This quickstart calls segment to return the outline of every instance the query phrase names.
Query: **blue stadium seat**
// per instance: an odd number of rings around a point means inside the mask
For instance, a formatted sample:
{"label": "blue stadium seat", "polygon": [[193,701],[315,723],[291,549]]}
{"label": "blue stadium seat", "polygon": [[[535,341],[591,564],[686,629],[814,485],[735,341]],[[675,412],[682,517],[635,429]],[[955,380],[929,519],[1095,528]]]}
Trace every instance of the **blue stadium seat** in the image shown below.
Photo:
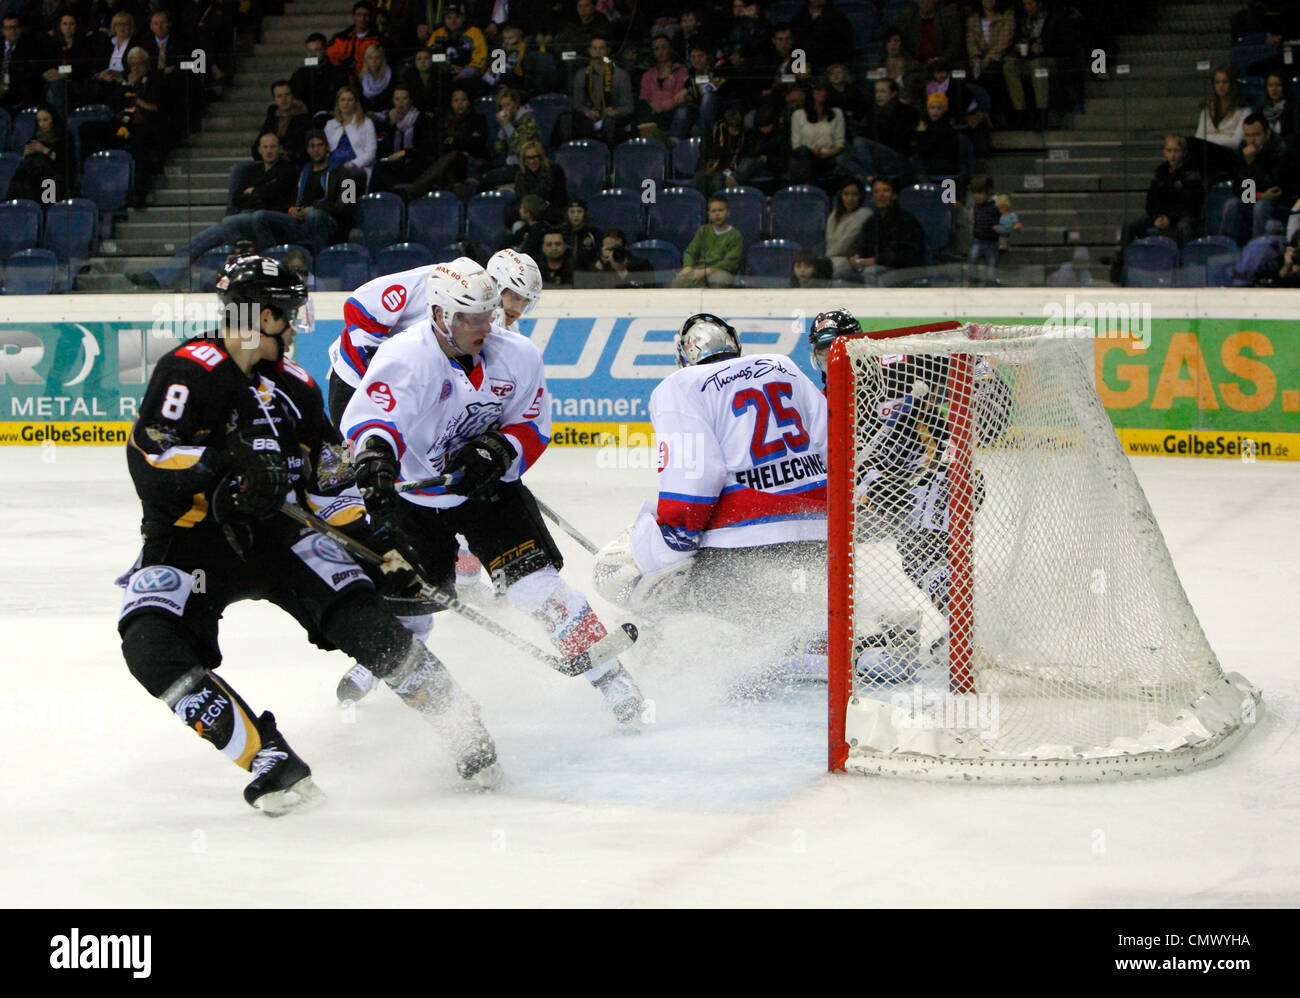
{"label": "blue stadium seat", "polygon": [[898,198],[900,206],[915,218],[925,233],[928,263],[950,243],[952,234],[952,214],[949,206],[943,202],[941,188],[935,184],[917,184],[900,191]]}
{"label": "blue stadium seat", "polygon": [[673,176],[680,180],[691,180],[697,170],[701,153],[701,139],[697,136],[684,141],[680,141],[673,147],[671,156]]}
{"label": "blue stadium seat", "polygon": [[366,247],[357,244],[345,243],[326,248],[316,259],[314,272],[317,282],[317,289],[321,291],[352,291],[371,279],[371,255]]}
{"label": "blue stadium seat", "polygon": [[827,197],[821,189],[808,185],[796,185],[774,192],[769,203],[770,231],[773,239],[784,239],[799,243],[801,248],[820,254],[824,248],[826,219],[828,211]]}
{"label": "blue stadium seat", "polygon": [[684,248],[689,243],[705,220],[705,197],[695,188],[678,187],[665,189],[658,194],[656,201],[646,206],[647,221],[646,232],[649,239],[664,240],[679,248]]}
{"label": "blue stadium seat", "polygon": [[93,202],[83,198],[73,198],[50,205],[46,211],[41,246],[53,252],[64,269],[59,282],[63,287],[70,290],[72,286],[71,274],[72,268],[76,263],[88,259],[94,251],[97,230],[98,212]]}
{"label": "blue stadium seat", "polygon": [[448,191],[436,191],[407,204],[407,239],[412,242],[421,243],[430,248],[441,246],[460,239],[464,226],[465,206],[456,196]]}
{"label": "blue stadium seat", "polygon": [[564,170],[569,196],[588,200],[605,188],[608,174],[609,152],[603,143],[588,139],[568,141],[556,150],[552,158]]}
{"label": "blue stadium seat", "polygon": [[36,129],[36,117],[37,109],[33,106],[21,111],[13,118],[11,134],[12,149],[21,155],[27,142],[31,139]]}
{"label": "blue stadium seat", "polygon": [[6,294],[53,294],[58,283],[59,265],[54,254],[50,250],[33,248],[20,251],[8,257],[5,264],[4,289]]}
{"label": "blue stadium seat", "polygon": [[675,245],[662,239],[649,239],[631,244],[628,248],[630,254],[648,260],[657,272],[674,274],[682,267],[682,252]]}
{"label": "blue stadium seat", "polygon": [[405,219],[405,204],[401,197],[391,192],[365,194],[356,205],[354,225],[349,241],[362,244],[373,254],[383,247],[401,241]]}
{"label": "blue stadium seat", "polygon": [[662,186],[666,175],[668,151],[664,143],[654,139],[634,138],[620,143],[613,151],[613,184],[615,188],[628,188],[640,191],[648,178],[658,187]]}
{"label": "blue stadium seat", "polygon": [[88,122],[104,122],[113,120],[113,111],[105,104],[93,104],[79,107],[69,113],[67,120],[67,129],[72,141],[73,154],[79,170],[82,161],[85,157],[80,138],[80,132],[83,125]]}
{"label": "blue stadium seat", "polygon": [[509,240],[509,234],[505,229],[503,223],[503,211],[505,206],[514,200],[515,195],[510,191],[495,190],[476,194],[469,202],[466,221],[466,239],[479,245],[488,253],[494,252],[502,247]]}
{"label": "blue stadium seat", "polygon": [[1253,285],[1256,273],[1264,264],[1282,253],[1285,247],[1285,238],[1281,235],[1266,235],[1250,239],[1242,249],[1241,254],[1234,268],[1233,286],[1246,287]]}
{"label": "blue stadium seat", "polygon": [[722,190],[721,194],[726,198],[729,208],[729,223],[740,231],[746,248],[762,240],[767,206],[767,200],[762,191],[754,187],[738,186]]}
{"label": "blue stadium seat", "polygon": [[1174,287],[1179,254],[1177,245],[1172,239],[1158,236],[1135,240],[1124,250],[1123,287]]}
{"label": "blue stadium seat", "polygon": [[104,236],[111,234],[113,215],[125,212],[134,188],[134,161],[130,153],[123,150],[105,150],[93,154],[85,160],[81,194],[95,203],[101,215],[100,233]]}
{"label": "blue stadium seat", "polygon": [[1204,237],[1188,243],[1182,249],[1177,283],[1182,287],[1224,287],[1230,285],[1240,251],[1234,241],[1229,236],[1218,235]]}
{"label": "blue stadium seat", "polygon": [[313,271],[313,255],[310,249],[304,246],[293,244],[280,244],[260,251],[262,255],[272,258],[284,264],[290,253],[297,251],[305,258],[308,275]]}
{"label": "blue stadium seat", "polygon": [[758,243],[746,252],[745,287],[789,287],[791,283],[794,255],[802,249],[796,242],[786,239],[773,239]]}
{"label": "blue stadium seat", "polygon": [[386,247],[376,255],[373,270],[373,276],[378,277],[413,269],[432,266],[437,261],[431,251],[425,246],[419,243],[405,242]]}
{"label": "blue stadium seat", "polygon": [[601,231],[611,228],[620,228],[626,235],[629,242],[638,240],[642,233],[642,204],[638,192],[634,190],[617,188],[603,191],[588,200],[588,221],[594,229]]}
{"label": "blue stadium seat", "polygon": [[197,273],[193,277],[190,290],[197,292],[214,292],[218,273],[228,257],[235,250],[232,245],[227,244],[209,249],[202,254],[196,262]]}
{"label": "blue stadium seat", "polygon": [[1234,182],[1230,180],[1224,180],[1210,187],[1206,194],[1203,212],[1203,230],[1207,236],[1221,234],[1224,210],[1228,201],[1234,197]]}
{"label": "blue stadium seat", "polygon": [[534,113],[543,142],[549,150],[555,124],[559,117],[571,108],[571,100],[567,94],[559,93],[544,93],[532,97],[528,102]]}
{"label": "blue stadium seat", "polygon": [[0,206],[0,258],[8,258],[19,251],[36,247],[40,239],[42,216],[41,207],[34,201],[24,199],[4,202]]}

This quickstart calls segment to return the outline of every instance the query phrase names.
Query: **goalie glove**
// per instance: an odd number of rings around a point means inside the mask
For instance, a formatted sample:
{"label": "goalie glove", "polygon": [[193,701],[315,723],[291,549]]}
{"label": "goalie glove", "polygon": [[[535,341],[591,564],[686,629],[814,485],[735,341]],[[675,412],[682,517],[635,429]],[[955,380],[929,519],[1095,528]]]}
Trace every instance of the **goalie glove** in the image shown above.
{"label": "goalie glove", "polygon": [[356,482],[369,515],[376,524],[381,524],[396,512],[399,500],[395,487],[400,465],[390,446],[380,438],[371,435],[355,459],[354,464]]}
{"label": "goalie glove", "polygon": [[494,492],[501,478],[514,462],[516,451],[508,439],[499,430],[491,430],[473,439],[453,455],[446,464],[445,471],[450,474],[459,474],[460,478],[448,487],[448,491],[473,500],[486,498]]}
{"label": "goalie glove", "polygon": [[680,552],[668,547],[655,517],[653,504],[646,503],[632,525],[597,553],[593,573],[593,585],[601,595],[612,602],[626,606],[647,608],[671,602],[684,586],[692,566],[694,551]]}
{"label": "goalie glove", "polygon": [[237,512],[256,519],[265,519],[274,515],[282,505],[290,486],[288,466],[280,449],[279,441],[273,438],[233,430],[227,438],[227,448],[230,458],[230,468],[217,490],[228,494],[231,506]]}

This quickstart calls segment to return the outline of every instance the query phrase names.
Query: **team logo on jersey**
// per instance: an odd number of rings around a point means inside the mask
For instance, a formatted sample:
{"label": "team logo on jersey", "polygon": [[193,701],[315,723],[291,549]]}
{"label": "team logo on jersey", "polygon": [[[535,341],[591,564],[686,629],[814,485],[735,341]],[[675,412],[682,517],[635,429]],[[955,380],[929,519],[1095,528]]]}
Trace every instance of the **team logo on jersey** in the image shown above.
{"label": "team logo on jersey", "polygon": [[536,394],[532,404],[523,414],[523,418],[528,419],[535,418],[540,415],[541,402],[544,394],[545,388],[539,388]]}
{"label": "team logo on jersey", "polygon": [[180,574],[174,569],[166,566],[155,566],[139,570],[131,580],[130,588],[136,592],[149,593],[172,592],[180,588],[181,584]]}
{"label": "team logo on jersey", "polygon": [[440,401],[444,401],[449,398],[453,390],[452,384],[450,380],[444,380],[440,395]]}
{"label": "team logo on jersey", "polygon": [[352,564],[351,559],[341,546],[330,538],[317,535],[312,540],[311,549],[313,553],[323,561],[338,564]]}
{"label": "team logo on jersey", "polygon": [[370,399],[385,412],[391,412],[395,406],[395,399],[388,385],[383,382],[376,382],[368,389],[367,394]]}
{"label": "team logo on jersey", "polygon": [[405,286],[396,284],[385,289],[381,297],[381,302],[387,311],[396,312],[400,311],[405,307],[407,299],[407,290]]}
{"label": "team logo on jersey", "polygon": [[658,450],[658,463],[657,470],[662,473],[668,465],[669,461],[669,449],[667,441],[661,441]]}
{"label": "team logo on jersey", "polygon": [[491,392],[499,398],[506,398],[514,392],[516,386],[513,382],[494,379],[489,379],[489,385]]}

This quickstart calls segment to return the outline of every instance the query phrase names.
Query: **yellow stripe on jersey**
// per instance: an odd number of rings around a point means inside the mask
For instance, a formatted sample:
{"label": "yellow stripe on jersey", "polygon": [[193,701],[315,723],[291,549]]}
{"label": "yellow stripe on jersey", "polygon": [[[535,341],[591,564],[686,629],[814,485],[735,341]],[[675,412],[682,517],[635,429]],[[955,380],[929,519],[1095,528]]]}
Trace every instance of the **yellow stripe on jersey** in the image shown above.
{"label": "yellow stripe on jersey", "polygon": [[204,493],[195,493],[192,499],[192,505],[190,509],[173,523],[174,526],[188,528],[195,526],[206,517],[208,510],[208,503]]}
{"label": "yellow stripe on jersey", "polygon": [[192,446],[172,447],[158,454],[152,454],[140,447],[133,434],[130,440],[130,445],[137,449],[153,467],[168,470],[182,470],[190,468],[199,461],[205,448]]}

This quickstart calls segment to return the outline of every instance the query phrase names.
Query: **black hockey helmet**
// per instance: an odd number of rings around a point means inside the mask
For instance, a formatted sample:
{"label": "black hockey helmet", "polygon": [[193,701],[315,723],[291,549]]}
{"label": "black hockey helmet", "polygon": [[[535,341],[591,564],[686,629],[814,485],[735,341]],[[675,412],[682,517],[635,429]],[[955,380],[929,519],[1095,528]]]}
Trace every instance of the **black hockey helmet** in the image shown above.
{"label": "black hockey helmet", "polygon": [[269,257],[252,254],[232,256],[220,270],[216,283],[217,295],[223,306],[252,305],[271,309],[275,316],[282,319],[291,326],[295,324],[299,311],[306,302],[308,293],[305,283],[297,273]]}
{"label": "black hockey helmet", "polygon": [[809,332],[811,362],[816,369],[825,374],[825,364],[826,356],[835,338],[845,335],[856,335],[862,332],[859,322],[846,308],[836,308],[819,313],[813,320]]}

